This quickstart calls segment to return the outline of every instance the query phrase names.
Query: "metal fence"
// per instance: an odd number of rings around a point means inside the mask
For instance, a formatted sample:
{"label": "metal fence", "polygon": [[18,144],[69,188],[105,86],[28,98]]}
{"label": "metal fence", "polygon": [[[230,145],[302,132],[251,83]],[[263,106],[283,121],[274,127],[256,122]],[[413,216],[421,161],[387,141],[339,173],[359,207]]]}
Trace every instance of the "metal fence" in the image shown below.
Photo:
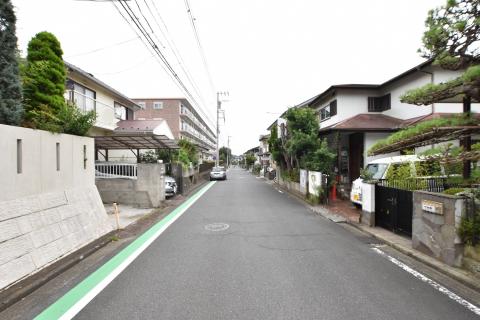
{"label": "metal fence", "polygon": [[459,186],[461,184],[450,181],[445,177],[431,177],[427,178],[414,178],[399,180],[379,180],[378,185],[386,187],[395,188],[403,190],[411,190],[409,191],[419,190],[433,192],[442,192],[447,189]]}
{"label": "metal fence", "polygon": [[103,163],[95,163],[95,174],[96,178],[122,178],[137,179],[137,163],[120,163],[107,162]]}

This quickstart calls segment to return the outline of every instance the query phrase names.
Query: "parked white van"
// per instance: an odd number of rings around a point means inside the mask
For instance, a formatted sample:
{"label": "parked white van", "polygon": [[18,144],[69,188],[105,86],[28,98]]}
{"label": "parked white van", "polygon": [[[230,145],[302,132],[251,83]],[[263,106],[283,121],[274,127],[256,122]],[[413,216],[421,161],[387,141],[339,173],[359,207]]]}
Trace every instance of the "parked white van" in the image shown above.
{"label": "parked white van", "polygon": [[[417,168],[416,163],[424,162],[425,160],[415,155],[406,155],[402,156],[387,157],[375,160],[368,164],[365,169],[371,176],[371,180],[379,180],[386,179],[389,168],[397,164],[398,166],[407,164],[410,166],[410,170],[413,177],[438,176],[439,172],[426,172],[421,173],[417,172]],[[353,181],[350,195],[350,199],[353,204],[358,207],[361,207],[362,203],[362,189],[363,179],[360,177]],[[435,171],[439,170],[443,173],[443,169],[438,165]]]}

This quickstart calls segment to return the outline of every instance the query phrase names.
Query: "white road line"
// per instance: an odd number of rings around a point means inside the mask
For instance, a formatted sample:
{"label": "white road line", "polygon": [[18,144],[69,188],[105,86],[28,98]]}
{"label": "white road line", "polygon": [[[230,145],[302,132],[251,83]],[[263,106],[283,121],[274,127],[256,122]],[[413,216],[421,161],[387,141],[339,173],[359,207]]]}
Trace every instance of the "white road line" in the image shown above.
{"label": "white road line", "polygon": [[427,277],[421,273],[413,269],[395,258],[388,255],[386,253],[375,247],[371,250],[373,250],[380,255],[386,258],[394,264],[410,274],[433,287],[433,288],[446,295],[451,299],[455,301],[468,309],[478,315],[480,315],[480,308],[476,306],[468,301],[462,298],[436,282]]}

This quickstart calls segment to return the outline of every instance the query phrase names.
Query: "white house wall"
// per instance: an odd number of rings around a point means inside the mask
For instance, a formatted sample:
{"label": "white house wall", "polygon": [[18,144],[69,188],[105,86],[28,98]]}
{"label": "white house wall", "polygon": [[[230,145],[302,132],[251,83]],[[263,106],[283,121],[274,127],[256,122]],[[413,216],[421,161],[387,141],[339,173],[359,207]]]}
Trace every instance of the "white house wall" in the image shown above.
{"label": "white house wall", "polygon": [[366,132],[364,136],[364,167],[366,167],[366,165],[374,160],[382,158],[396,156],[401,155],[399,154],[401,153],[397,152],[386,154],[375,156],[368,156],[367,153],[368,151],[377,141],[388,137],[391,133],[385,132]]}
{"label": "white house wall", "polygon": [[118,121],[114,113],[114,104],[115,100],[113,95],[106,90],[94,83],[90,81],[85,81],[81,78],[74,75],[69,75],[69,79],[70,79],[96,92],[96,105],[97,119],[94,126],[101,129],[114,130]]}
{"label": "white house wall", "polygon": [[338,89],[336,96],[324,101],[323,103],[318,106],[317,111],[330,104],[333,100],[337,100],[337,115],[330,118],[321,122],[320,123],[320,128],[325,128],[352,117],[358,114],[364,113],[368,113],[368,97],[376,94],[376,91],[372,90],[360,90]]}
{"label": "white house wall", "polygon": [[391,109],[381,113],[389,116],[405,120],[430,114],[432,110],[430,106],[419,106],[411,104],[401,103],[399,98],[409,90],[417,88],[427,84],[431,82],[431,78],[429,74],[417,72],[406,77],[384,88],[385,89],[378,93],[379,96],[390,93],[391,95]]}

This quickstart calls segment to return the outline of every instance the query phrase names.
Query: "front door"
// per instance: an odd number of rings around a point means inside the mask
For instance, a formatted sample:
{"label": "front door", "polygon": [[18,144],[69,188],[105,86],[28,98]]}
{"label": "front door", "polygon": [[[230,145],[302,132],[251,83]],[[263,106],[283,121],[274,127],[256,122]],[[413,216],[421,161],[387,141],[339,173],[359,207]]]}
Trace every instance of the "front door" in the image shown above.
{"label": "front door", "polygon": [[354,133],[349,135],[349,173],[350,183],[356,179],[360,176],[360,171],[363,166],[364,141],[364,133]]}

